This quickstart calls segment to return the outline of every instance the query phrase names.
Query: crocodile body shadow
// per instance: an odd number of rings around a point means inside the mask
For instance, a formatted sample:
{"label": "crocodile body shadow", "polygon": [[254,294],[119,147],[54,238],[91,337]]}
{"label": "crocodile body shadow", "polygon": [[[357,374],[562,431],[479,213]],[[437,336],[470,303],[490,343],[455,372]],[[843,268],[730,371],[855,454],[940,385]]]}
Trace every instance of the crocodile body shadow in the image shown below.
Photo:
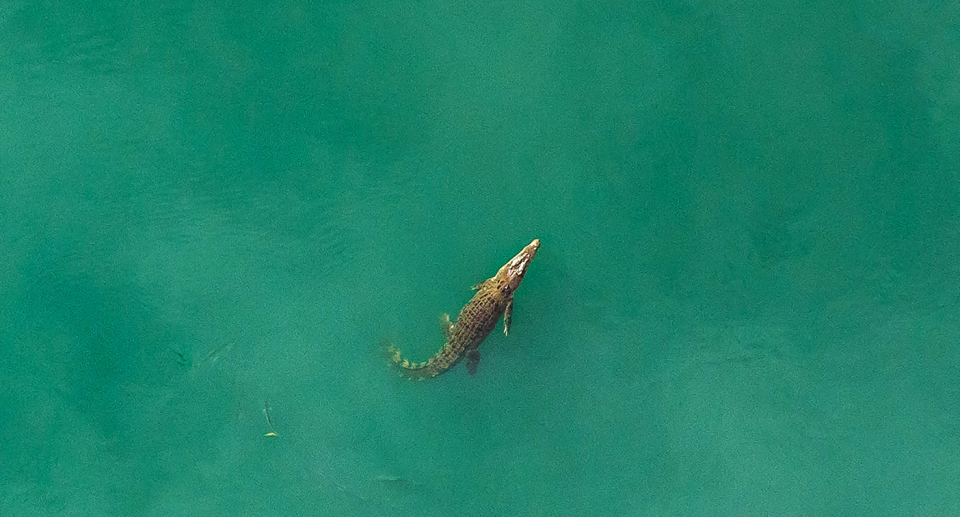
{"label": "crocodile body shadow", "polygon": [[440,350],[425,362],[413,363],[403,358],[399,350],[389,345],[387,352],[398,371],[406,377],[417,380],[435,377],[449,370],[466,357],[468,372],[472,375],[476,373],[480,358],[478,348],[502,316],[504,321],[504,334],[508,335],[513,306],[513,295],[541,244],[538,238],[534,240],[498,270],[497,274],[474,287],[477,292],[461,310],[454,324],[446,313],[441,316],[441,328],[447,340]]}

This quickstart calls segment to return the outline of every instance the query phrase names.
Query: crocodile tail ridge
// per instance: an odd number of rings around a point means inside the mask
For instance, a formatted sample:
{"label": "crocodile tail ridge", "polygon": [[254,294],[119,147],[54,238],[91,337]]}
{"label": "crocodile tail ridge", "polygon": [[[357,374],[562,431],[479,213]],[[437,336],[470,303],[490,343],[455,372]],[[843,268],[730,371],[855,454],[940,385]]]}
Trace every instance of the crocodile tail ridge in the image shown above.
{"label": "crocodile tail ridge", "polygon": [[401,351],[387,342],[384,349],[386,355],[391,361],[395,369],[403,376],[413,380],[421,380],[434,377],[439,374],[431,363],[433,359],[419,363],[412,362],[402,357]]}

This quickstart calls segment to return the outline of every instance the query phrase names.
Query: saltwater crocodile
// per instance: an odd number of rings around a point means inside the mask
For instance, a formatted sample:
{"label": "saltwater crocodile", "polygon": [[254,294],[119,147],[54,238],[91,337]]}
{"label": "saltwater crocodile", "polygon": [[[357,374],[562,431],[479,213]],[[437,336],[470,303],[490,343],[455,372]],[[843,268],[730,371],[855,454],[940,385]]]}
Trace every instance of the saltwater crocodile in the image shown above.
{"label": "saltwater crocodile", "polygon": [[478,348],[503,316],[504,334],[508,336],[513,306],[513,295],[540,246],[540,239],[535,239],[497,271],[496,275],[473,287],[477,292],[461,310],[454,324],[447,313],[441,316],[441,329],[446,337],[446,344],[426,362],[413,363],[401,357],[401,352],[392,346],[388,346],[388,354],[401,374],[412,379],[420,380],[437,376],[454,367],[461,359],[466,358],[468,374],[472,375],[476,373],[480,358]]}

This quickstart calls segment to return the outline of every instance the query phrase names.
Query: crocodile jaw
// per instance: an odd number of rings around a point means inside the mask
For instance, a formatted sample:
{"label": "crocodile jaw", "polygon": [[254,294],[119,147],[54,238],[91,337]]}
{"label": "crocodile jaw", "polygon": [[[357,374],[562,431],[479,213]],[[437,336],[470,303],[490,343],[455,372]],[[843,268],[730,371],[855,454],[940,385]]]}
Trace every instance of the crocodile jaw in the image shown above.
{"label": "crocodile jaw", "polygon": [[540,246],[540,239],[535,239],[525,247],[515,256],[503,266],[499,270],[495,278],[506,284],[511,292],[518,287],[530,263],[535,256]]}

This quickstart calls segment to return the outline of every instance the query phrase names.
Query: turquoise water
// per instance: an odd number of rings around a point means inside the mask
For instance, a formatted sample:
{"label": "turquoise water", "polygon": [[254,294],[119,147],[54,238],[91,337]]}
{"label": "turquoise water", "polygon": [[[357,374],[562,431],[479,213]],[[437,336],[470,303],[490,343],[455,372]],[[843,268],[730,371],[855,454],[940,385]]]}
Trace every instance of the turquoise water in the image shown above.
{"label": "turquoise water", "polygon": [[[953,4],[888,1],[862,6],[845,3],[603,2],[250,3],[214,6],[185,1],[145,8],[134,2],[6,3],[0,10],[0,433],[0,515],[369,515],[374,516],[959,515],[960,489],[960,12]],[[390,338],[416,361],[442,345],[437,316],[457,312],[480,282],[535,237],[544,243],[519,290],[510,337],[492,333],[475,378],[460,367],[427,383],[397,379],[379,352],[379,343]]]}

